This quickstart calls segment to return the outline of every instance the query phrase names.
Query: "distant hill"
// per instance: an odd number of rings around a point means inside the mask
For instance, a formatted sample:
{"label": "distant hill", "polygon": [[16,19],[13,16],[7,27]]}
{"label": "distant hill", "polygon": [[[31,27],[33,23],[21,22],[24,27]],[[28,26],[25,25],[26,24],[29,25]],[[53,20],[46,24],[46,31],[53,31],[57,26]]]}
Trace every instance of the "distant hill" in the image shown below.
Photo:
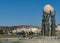
{"label": "distant hill", "polygon": [[1,29],[9,31],[7,30],[13,30],[19,28],[38,28],[39,29],[41,27],[30,25],[23,25],[19,26],[0,26],[0,30]]}

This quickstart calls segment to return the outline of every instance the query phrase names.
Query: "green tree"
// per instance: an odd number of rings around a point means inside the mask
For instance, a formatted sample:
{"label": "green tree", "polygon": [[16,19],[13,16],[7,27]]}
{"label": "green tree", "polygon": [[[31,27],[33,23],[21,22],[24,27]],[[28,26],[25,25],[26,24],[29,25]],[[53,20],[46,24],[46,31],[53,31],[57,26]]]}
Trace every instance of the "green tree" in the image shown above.
{"label": "green tree", "polygon": [[29,33],[29,37],[32,38],[34,33],[31,31]]}
{"label": "green tree", "polygon": [[21,33],[23,36],[23,37],[27,36],[25,34],[27,33],[23,30],[22,29]]}
{"label": "green tree", "polygon": [[0,29],[0,34],[4,34],[4,30],[2,29]]}
{"label": "green tree", "polygon": [[33,32],[31,31],[30,30],[29,35],[33,35]]}

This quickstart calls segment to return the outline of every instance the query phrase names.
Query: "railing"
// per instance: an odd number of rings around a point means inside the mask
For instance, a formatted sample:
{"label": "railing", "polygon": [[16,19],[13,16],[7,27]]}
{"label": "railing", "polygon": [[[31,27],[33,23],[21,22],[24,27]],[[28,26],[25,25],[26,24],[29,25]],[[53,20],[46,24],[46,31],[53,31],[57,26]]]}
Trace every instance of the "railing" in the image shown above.
{"label": "railing", "polygon": [[25,39],[60,39],[60,36],[31,36],[25,37],[14,35],[0,35],[0,38],[14,38]]}

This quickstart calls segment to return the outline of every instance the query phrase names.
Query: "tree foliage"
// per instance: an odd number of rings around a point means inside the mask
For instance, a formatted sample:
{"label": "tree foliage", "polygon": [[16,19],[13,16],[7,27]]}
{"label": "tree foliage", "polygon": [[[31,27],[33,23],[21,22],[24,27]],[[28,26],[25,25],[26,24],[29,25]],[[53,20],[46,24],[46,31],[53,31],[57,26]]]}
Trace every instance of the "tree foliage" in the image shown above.
{"label": "tree foliage", "polygon": [[3,30],[4,31],[5,30],[1,29],[0,30],[0,34],[4,34]]}

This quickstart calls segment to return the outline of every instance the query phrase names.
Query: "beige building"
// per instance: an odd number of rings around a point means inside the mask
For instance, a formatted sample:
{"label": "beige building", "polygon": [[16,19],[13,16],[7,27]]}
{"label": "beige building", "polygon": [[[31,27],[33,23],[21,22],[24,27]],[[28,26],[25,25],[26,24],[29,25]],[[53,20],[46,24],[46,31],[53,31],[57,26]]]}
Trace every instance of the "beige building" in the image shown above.
{"label": "beige building", "polygon": [[42,30],[40,29],[39,29],[35,27],[33,28],[18,28],[12,31],[14,33],[18,32],[16,33],[23,31],[24,30],[26,32],[30,32],[31,31],[36,33]]}
{"label": "beige building", "polygon": [[56,30],[60,31],[60,24],[58,24],[56,28]]}
{"label": "beige building", "polygon": [[60,35],[60,24],[58,24],[55,30],[56,30],[56,35]]}

